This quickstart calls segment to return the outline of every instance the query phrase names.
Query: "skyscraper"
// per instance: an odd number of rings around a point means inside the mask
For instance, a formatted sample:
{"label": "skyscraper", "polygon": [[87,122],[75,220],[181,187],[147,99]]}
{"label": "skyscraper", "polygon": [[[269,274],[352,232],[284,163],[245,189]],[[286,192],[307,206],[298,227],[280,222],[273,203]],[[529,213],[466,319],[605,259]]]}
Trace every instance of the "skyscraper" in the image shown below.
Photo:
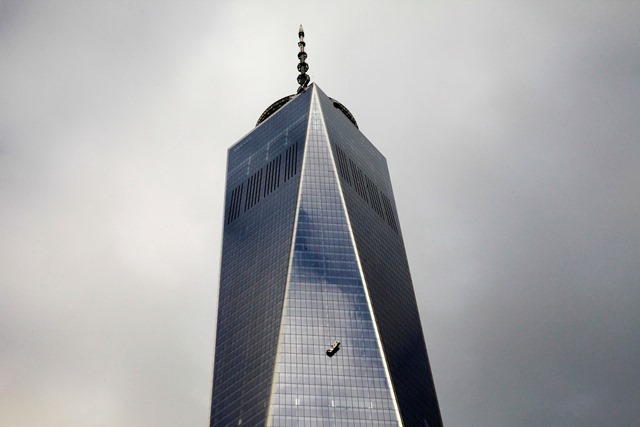
{"label": "skyscraper", "polygon": [[393,425],[437,427],[442,423],[385,158],[359,130],[351,113],[340,103],[326,96],[316,84],[309,85],[302,27],[299,32],[299,92],[275,102],[260,118],[255,128],[228,150],[225,211],[211,415],[211,426],[250,425],[339,425],[350,426]]}

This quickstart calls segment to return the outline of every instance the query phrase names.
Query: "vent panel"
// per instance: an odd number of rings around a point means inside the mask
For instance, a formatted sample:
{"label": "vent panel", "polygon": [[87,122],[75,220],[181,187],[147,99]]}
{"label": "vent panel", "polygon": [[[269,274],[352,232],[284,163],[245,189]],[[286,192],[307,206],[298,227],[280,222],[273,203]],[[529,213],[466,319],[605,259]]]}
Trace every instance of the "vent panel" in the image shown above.
{"label": "vent panel", "polygon": [[[247,178],[246,185],[242,183],[231,191],[229,204],[226,215],[226,223],[229,224],[239,217],[241,213],[247,211],[260,202],[261,198],[265,197],[272,193],[280,187],[281,182],[285,182],[297,174],[298,168],[298,143],[296,142],[290,146],[282,153],[270,161],[262,168]],[[284,176],[282,180],[280,179],[284,169]],[[282,166],[284,156],[284,168]]]}
{"label": "vent panel", "polygon": [[376,212],[381,219],[386,219],[387,224],[397,233],[399,232],[392,204],[390,200],[364,172],[360,168],[338,145],[334,144],[335,152],[335,157],[337,162],[338,172],[343,181],[354,188],[361,198],[365,200],[370,207]]}
{"label": "vent panel", "polygon": [[241,184],[234,189],[231,193],[229,204],[227,211],[227,224],[229,224],[235,220],[240,214],[240,210],[242,198],[244,184]]}

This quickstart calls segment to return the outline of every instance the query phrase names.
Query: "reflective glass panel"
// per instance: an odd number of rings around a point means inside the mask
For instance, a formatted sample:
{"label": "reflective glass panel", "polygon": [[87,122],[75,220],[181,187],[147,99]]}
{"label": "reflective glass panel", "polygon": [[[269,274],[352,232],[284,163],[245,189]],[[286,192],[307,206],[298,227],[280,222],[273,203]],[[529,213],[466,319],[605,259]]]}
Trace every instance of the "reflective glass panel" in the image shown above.
{"label": "reflective glass panel", "polygon": [[214,426],[245,425],[264,425],[270,392],[288,268],[299,184],[301,161],[307,126],[311,90],[298,96],[229,149],[228,156],[224,225],[211,414],[210,424]]}
{"label": "reflective glass panel", "polygon": [[[428,357],[392,189],[386,159],[344,115],[319,88],[318,93],[336,163],[342,161],[348,171],[340,174],[340,181],[377,325],[403,423],[408,426],[443,426]],[[360,175],[360,184],[355,178]]]}
{"label": "reflective glass panel", "polygon": [[[285,304],[274,388],[270,411],[272,426],[330,425],[350,426],[397,425],[398,416],[396,412],[362,279],[342,200],[328,141],[317,100],[312,101],[304,162],[293,256]],[[330,358],[327,353],[338,340],[340,344]]]}

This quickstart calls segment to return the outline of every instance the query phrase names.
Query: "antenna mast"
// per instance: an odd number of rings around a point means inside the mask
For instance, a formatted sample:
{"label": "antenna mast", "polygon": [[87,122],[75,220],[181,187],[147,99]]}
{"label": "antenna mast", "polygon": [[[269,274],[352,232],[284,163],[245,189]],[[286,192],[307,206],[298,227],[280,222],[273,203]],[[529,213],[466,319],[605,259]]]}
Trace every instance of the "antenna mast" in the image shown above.
{"label": "antenna mast", "polygon": [[297,82],[300,85],[296,93],[301,93],[306,89],[310,79],[309,75],[306,74],[309,68],[308,64],[306,62],[307,55],[304,50],[305,46],[304,37],[304,30],[302,25],[300,25],[298,34],[299,38],[298,46],[300,50],[298,54],[298,58],[300,62],[297,64],[297,69],[300,73],[297,78]]}

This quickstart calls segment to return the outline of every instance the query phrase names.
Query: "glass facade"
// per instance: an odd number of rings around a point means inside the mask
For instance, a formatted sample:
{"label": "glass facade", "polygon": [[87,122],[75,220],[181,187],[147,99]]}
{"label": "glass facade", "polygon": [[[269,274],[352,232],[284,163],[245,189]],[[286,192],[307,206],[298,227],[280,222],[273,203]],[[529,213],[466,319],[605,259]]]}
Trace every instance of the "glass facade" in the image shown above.
{"label": "glass facade", "polygon": [[[265,423],[280,324],[299,186],[302,156],[306,135],[311,90],[301,94],[274,115],[229,149],[220,283],[211,418],[211,426],[260,425]],[[275,186],[275,190],[265,194],[265,183],[268,191]],[[296,146],[298,157],[294,156]],[[259,196],[260,200],[251,205]]]}
{"label": "glass facade", "polygon": [[211,426],[243,425],[304,426],[327,425],[375,425],[438,426],[442,424],[385,159],[323,92],[313,84],[229,149],[223,245],[211,415]]}
{"label": "glass facade", "polygon": [[[331,425],[398,425],[397,413],[387,378],[349,227],[317,98],[313,97],[307,138],[291,268],[286,294],[271,410],[270,424],[274,426],[309,425],[323,425],[323,420],[332,420]],[[327,349],[335,340],[340,341],[340,349],[330,358],[326,353]]]}
{"label": "glass facade", "polygon": [[[347,118],[332,106],[331,100],[318,89],[329,136],[337,165],[341,158],[347,162],[341,175],[341,187],[346,203],[367,286],[403,423],[408,426],[441,426],[442,421],[424,339],[405,249],[394,200],[386,159]],[[363,184],[358,192],[356,175]],[[379,205],[375,199],[377,194],[380,200]],[[376,209],[381,204],[383,209]]]}

